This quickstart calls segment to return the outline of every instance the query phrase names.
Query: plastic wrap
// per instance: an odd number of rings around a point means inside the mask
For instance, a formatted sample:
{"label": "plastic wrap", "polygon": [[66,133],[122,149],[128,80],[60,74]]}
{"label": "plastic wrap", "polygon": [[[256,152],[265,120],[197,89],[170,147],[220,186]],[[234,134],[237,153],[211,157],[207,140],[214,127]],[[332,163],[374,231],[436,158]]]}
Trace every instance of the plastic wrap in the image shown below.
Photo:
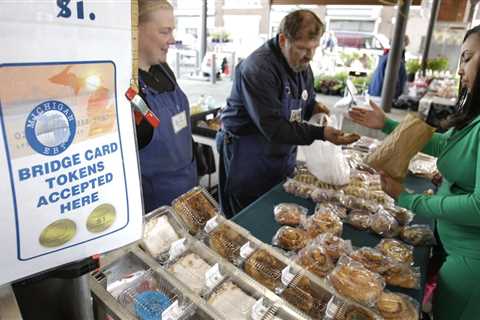
{"label": "plastic wrap", "polygon": [[384,237],[389,238],[398,236],[400,232],[400,226],[397,220],[386,211],[381,209],[371,217],[371,223],[370,227],[372,231]]}
{"label": "plastic wrap", "polygon": [[393,259],[398,262],[406,264],[412,264],[414,261],[413,251],[413,247],[401,241],[394,239],[382,239],[376,248],[385,255]]}
{"label": "plastic wrap", "polygon": [[352,250],[351,240],[345,240],[341,238],[330,233],[325,233],[320,235],[314,240],[313,244],[324,247],[328,255],[329,255],[333,262],[336,262],[341,255],[348,255]]}
{"label": "plastic wrap", "polygon": [[275,292],[275,289],[283,287],[281,279],[282,275],[282,271],[287,265],[272,255],[265,249],[258,249],[249,256],[244,263],[244,269],[245,273],[269,289]]}
{"label": "plastic wrap", "polygon": [[384,209],[389,212],[392,216],[396,218],[400,225],[407,225],[413,220],[414,216],[414,214],[410,211],[404,208],[396,206],[388,206],[384,208]]}
{"label": "plastic wrap", "polygon": [[361,138],[352,144],[351,143],[348,147],[361,152],[370,153],[374,151],[380,144],[380,140],[365,136],[361,136]]}
{"label": "plastic wrap", "polygon": [[287,180],[283,185],[285,192],[292,194],[299,197],[306,198],[310,198],[311,194],[315,189],[315,187],[292,179],[287,179]]}
{"label": "plastic wrap", "polygon": [[291,203],[280,203],[274,207],[274,215],[276,222],[282,225],[297,226],[305,223],[307,214],[309,210],[297,204]]}
{"label": "plastic wrap", "polygon": [[414,267],[404,264],[396,263],[383,273],[383,275],[388,285],[412,289],[419,289],[420,285],[421,275],[419,267]]}
{"label": "plastic wrap", "polygon": [[338,202],[343,198],[344,194],[342,190],[332,189],[319,188],[315,188],[310,194],[310,196],[313,202],[319,203],[327,201],[333,201]]}
{"label": "plastic wrap", "polygon": [[349,224],[355,228],[359,230],[366,230],[370,228],[371,222],[371,218],[372,216],[369,211],[360,209],[355,209],[350,211],[350,212],[345,220],[345,222]]}
{"label": "plastic wrap", "polygon": [[308,236],[306,232],[302,229],[288,226],[284,226],[278,229],[272,240],[272,244],[288,251],[297,251],[303,248],[307,245],[308,240]]}
{"label": "plastic wrap", "polygon": [[192,235],[196,235],[205,225],[207,221],[216,215],[220,214],[218,204],[204,188],[200,187],[196,187],[172,201],[172,206],[185,225],[187,229]]}
{"label": "plastic wrap", "polygon": [[322,212],[331,212],[333,213],[341,219],[345,219],[347,216],[347,208],[340,204],[341,203],[327,202],[323,202],[321,203],[317,203],[315,209],[315,213]]}
{"label": "plastic wrap", "polygon": [[382,317],[386,320],[419,320],[418,307],[418,303],[411,298],[403,294],[397,293],[387,292],[383,292],[380,296],[376,304],[378,311]]}
{"label": "plastic wrap", "polygon": [[319,211],[314,214],[308,218],[305,227],[307,231],[309,237],[313,239],[320,234],[326,233],[328,232],[338,236],[342,235],[343,228],[343,224],[341,220],[338,216],[333,213],[329,211]]}
{"label": "plastic wrap", "polygon": [[431,179],[434,175],[438,171],[436,163],[437,163],[437,158],[421,153],[417,153],[410,161],[408,169],[412,174],[422,176]]}
{"label": "plastic wrap", "polygon": [[332,271],[328,277],[330,283],[340,295],[350,298],[362,304],[369,306],[374,306],[382,292],[385,286],[385,281],[379,274],[372,272],[367,269],[361,264],[346,256],[342,256],[337,264],[336,268]]}
{"label": "plastic wrap", "polygon": [[172,211],[170,207],[162,207],[144,216],[145,224],[141,246],[153,257],[159,260],[164,260],[165,256],[169,249],[171,244],[182,236],[183,236],[183,231],[177,220],[173,216]]}
{"label": "plastic wrap", "polygon": [[406,226],[401,229],[400,235],[401,239],[406,242],[415,246],[428,246],[435,245],[436,243],[435,237],[433,232],[429,225],[422,225],[416,224],[414,225]]}
{"label": "plastic wrap", "polygon": [[379,251],[375,249],[368,247],[363,247],[354,251],[350,254],[350,258],[362,264],[366,268],[371,271],[377,273],[382,274],[393,267],[396,263],[389,258],[384,255]]}
{"label": "plastic wrap", "polygon": [[237,284],[231,280],[227,279],[216,287],[206,298],[208,304],[220,314],[229,319],[238,320],[250,319],[253,307],[257,301],[257,297],[252,295],[244,290]]}
{"label": "plastic wrap", "polygon": [[328,273],[332,271],[335,266],[331,258],[324,247],[313,244],[311,244],[300,251],[295,258],[295,262],[300,265],[305,269],[309,271],[322,278],[326,277]]}
{"label": "plastic wrap", "polygon": [[331,299],[327,305],[327,307],[324,320],[380,320],[380,318],[372,312],[366,308],[346,302],[335,296],[331,298]]}

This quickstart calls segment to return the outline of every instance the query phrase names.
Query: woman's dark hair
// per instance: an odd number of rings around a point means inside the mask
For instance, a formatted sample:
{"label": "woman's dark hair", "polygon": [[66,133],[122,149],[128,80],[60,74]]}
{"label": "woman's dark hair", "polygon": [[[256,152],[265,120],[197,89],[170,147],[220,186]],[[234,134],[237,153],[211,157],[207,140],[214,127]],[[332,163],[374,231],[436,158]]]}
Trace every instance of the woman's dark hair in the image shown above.
{"label": "woman's dark hair", "polygon": [[[442,125],[443,128],[455,127],[455,129],[461,129],[468,125],[473,119],[480,115],[480,69],[477,65],[477,72],[471,92],[467,92],[467,88],[463,88],[460,81],[459,96],[456,105],[454,114],[447,118],[445,122]],[[463,41],[464,42],[472,35],[479,37],[478,39],[480,42],[480,25],[467,31]]]}

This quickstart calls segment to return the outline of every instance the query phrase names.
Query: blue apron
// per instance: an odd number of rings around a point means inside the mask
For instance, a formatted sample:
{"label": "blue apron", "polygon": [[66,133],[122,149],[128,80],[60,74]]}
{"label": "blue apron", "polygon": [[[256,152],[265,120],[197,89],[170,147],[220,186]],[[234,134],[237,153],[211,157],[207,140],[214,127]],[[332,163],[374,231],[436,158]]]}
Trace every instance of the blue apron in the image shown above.
{"label": "blue apron", "polygon": [[[139,151],[142,179],[143,196],[145,211],[149,212],[163,205],[168,205],[177,197],[197,185],[197,177],[196,164],[193,158],[192,139],[189,105],[187,97],[176,83],[162,67],[163,72],[175,86],[173,91],[160,93],[149,87],[140,79],[140,86],[148,105],[152,111],[161,121],[160,125],[154,129],[152,139],[148,145]],[[185,112],[187,126],[175,133],[171,118],[181,113]]]}
{"label": "blue apron", "polygon": [[[219,198],[223,213],[228,217],[232,217],[263,194],[281,182],[288,176],[292,175],[296,164],[297,146],[270,142],[260,133],[238,136],[223,128],[217,135],[216,139],[217,149],[220,155],[219,176]],[[306,88],[303,78],[300,75],[299,98],[293,98],[289,83],[284,74],[283,76],[284,88],[282,98],[282,116],[289,121],[302,121],[305,116],[307,99],[302,99],[301,94]]]}

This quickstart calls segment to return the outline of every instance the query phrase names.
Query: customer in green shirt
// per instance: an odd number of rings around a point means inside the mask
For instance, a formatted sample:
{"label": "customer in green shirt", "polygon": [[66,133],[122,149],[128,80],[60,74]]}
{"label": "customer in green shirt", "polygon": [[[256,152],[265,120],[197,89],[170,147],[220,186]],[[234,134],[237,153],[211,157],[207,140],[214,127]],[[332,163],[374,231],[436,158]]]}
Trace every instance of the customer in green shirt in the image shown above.
{"label": "customer in green shirt", "polygon": [[[438,157],[437,166],[443,177],[443,181],[436,195],[412,194],[405,192],[404,187],[390,177],[382,173],[382,189],[398,201],[399,206],[412,210],[416,215],[437,219],[437,232],[448,256],[440,270],[438,286],[433,301],[434,320],[467,320],[480,319],[480,78],[478,74],[480,63],[480,26],[467,31],[462,47],[458,74],[461,78],[461,93],[456,106],[456,113],[446,121],[446,127],[450,128],[445,134],[435,133],[422,152]],[[367,127],[381,129],[386,133],[390,133],[398,123],[386,117],[382,110],[371,102],[372,109],[355,108],[350,113],[352,120]]]}

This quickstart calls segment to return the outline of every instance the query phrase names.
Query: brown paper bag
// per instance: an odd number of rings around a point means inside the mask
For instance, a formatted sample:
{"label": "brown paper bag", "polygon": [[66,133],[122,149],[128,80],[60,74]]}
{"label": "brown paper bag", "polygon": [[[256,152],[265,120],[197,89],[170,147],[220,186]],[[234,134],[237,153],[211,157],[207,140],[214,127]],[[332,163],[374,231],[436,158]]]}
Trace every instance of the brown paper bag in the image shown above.
{"label": "brown paper bag", "polygon": [[396,180],[401,182],[406,176],[410,160],[422,149],[433,135],[435,128],[430,126],[413,114],[409,113],[404,119],[394,130],[393,132],[384,139],[382,143],[373,153],[369,155],[365,161],[366,164],[378,170],[382,170]]}

